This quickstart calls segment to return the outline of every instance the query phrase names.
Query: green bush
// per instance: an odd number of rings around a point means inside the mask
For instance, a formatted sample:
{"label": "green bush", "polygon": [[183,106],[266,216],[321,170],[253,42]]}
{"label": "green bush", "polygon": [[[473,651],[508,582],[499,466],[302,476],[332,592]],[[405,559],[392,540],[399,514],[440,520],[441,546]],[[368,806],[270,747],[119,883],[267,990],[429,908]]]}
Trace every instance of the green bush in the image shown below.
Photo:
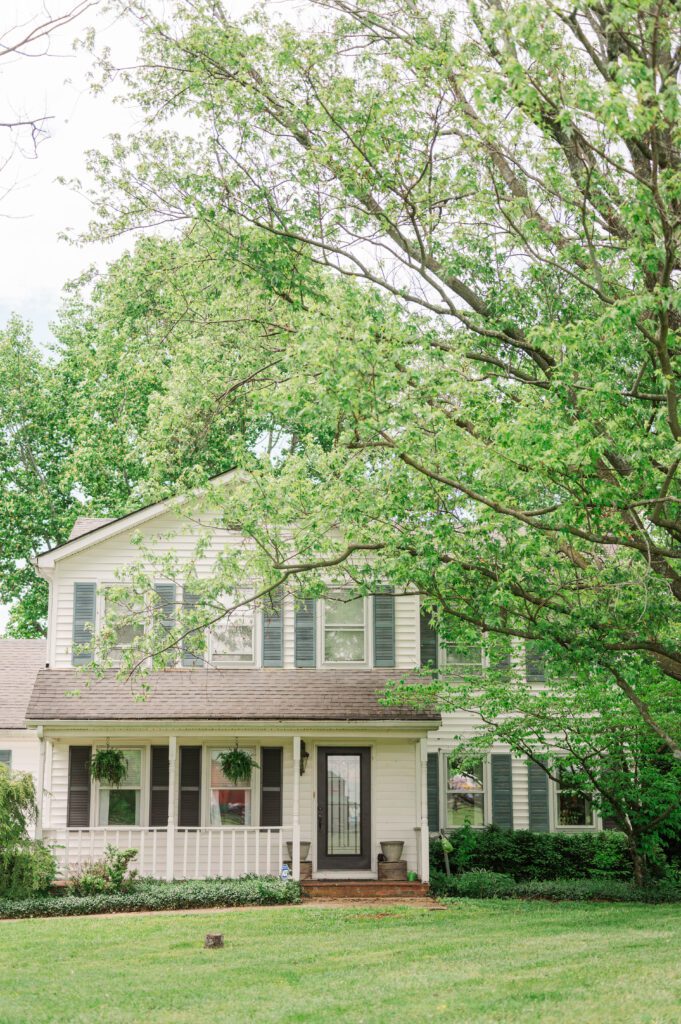
{"label": "green bush", "polygon": [[69,888],[75,896],[86,896],[104,893],[115,893],[129,891],[137,874],[137,871],[129,871],[129,865],[138,853],[136,849],[120,849],[108,843],[103,857],[98,861],[83,866],[80,871],[69,880]]}
{"label": "green bush", "polygon": [[[484,870],[508,874],[517,881],[534,880],[593,878],[610,878],[632,880],[632,869],[626,838],[622,833],[610,830],[575,834],[547,833],[501,829],[495,826],[478,829],[466,827],[447,833],[454,850],[449,854],[450,868],[459,871]],[[444,857],[439,840],[431,840],[431,868],[436,871],[444,871]]]}
{"label": "green bush", "polygon": [[635,886],[632,882],[614,878],[531,880],[517,883],[508,875],[481,870],[448,876],[436,870],[431,878],[431,894],[441,897],[505,898],[583,901],[632,902],[658,903],[681,902],[681,884],[671,881],[658,883],[642,888]]}
{"label": "green bush", "polygon": [[69,894],[20,899],[0,899],[0,918],[23,918],[69,916],[136,911],[177,910],[207,907],[290,904],[301,902],[300,884],[293,881],[284,881],[275,877],[247,876],[239,879],[213,879],[190,881],[178,881],[167,883],[155,880],[136,880],[128,892],[76,896]]}
{"label": "green bush", "polygon": [[41,842],[26,840],[11,848],[3,850],[0,856],[0,897],[21,898],[47,893],[57,874],[57,864],[52,851]]}

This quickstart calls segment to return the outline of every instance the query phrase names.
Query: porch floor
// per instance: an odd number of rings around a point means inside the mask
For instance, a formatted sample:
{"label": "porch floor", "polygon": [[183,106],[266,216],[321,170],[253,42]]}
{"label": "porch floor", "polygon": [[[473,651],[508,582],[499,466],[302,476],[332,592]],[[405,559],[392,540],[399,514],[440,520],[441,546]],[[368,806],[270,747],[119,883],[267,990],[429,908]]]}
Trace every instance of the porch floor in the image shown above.
{"label": "porch floor", "polygon": [[312,879],[301,881],[303,897],[307,899],[331,899],[336,900],[355,899],[392,899],[421,898],[428,895],[429,889],[428,883],[403,881],[389,881],[370,879],[337,879],[331,880]]}

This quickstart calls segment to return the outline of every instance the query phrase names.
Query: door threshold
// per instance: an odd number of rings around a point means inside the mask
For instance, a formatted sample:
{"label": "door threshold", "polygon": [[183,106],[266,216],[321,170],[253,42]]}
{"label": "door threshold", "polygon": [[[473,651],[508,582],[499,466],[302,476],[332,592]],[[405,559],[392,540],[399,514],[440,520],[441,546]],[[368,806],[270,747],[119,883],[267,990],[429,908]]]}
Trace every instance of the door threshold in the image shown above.
{"label": "door threshold", "polygon": [[338,869],[336,870],[327,869],[315,872],[314,879],[322,881],[345,880],[376,880],[377,876],[376,872],[369,870],[358,870]]}

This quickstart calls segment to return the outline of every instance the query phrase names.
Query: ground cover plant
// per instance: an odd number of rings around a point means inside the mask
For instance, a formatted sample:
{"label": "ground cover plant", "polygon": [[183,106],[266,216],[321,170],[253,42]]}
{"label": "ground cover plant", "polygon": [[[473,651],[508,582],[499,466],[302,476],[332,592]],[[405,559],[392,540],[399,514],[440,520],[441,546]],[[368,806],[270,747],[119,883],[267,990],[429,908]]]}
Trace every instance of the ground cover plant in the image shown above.
{"label": "ground cover plant", "polygon": [[[437,1019],[476,1024],[606,1024],[674,1024],[681,1002],[678,951],[681,941],[681,915],[676,908],[461,900],[442,910],[381,906],[346,908],[285,907],[229,912],[99,919],[0,922],[0,1018],[4,1024],[138,1024],[194,1024],[198,1020],[227,1021],[252,1020],[262,1024],[395,1024]],[[211,930],[224,933],[224,950],[203,950],[204,935]]]}
{"label": "ground cover plant", "polygon": [[78,884],[74,889],[67,889],[62,893],[18,899],[0,899],[0,918],[58,917],[127,912],[295,903],[300,901],[300,887],[298,883],[267,876],[248,876],[237,879],[217,879],[176,881],[168,883],[150,879],[126,880],[119,889]]}

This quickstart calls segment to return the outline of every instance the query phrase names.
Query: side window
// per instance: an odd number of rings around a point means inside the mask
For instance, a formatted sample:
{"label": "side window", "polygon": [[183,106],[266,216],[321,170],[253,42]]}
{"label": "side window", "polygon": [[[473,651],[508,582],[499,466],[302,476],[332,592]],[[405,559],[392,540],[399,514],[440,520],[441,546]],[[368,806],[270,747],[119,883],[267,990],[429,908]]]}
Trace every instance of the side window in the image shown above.
{"label": "side window", "polygon": [[458,828],[467,824],[481,828],[485,822],[484,763],[482,759],[472,766],[464,769],[460,761],[450,762],[448,766],[446,819],[448,828]]}
{"label": "side window", "polygon": [[444,662],[448,669],[448,674],[455,682],[466,682],[483,676],[483,652],[481,646],[471,646],[464,650],[448,647],[444,648]]}
{"label": "side window", "polygon": [[557,822],[559,827],[589,827],[594,825],[594,814],[591,799],[577,788],[571,778],[569,771],[564,770],[560,772],[557,788]]}
{"label": "side window", "polygon": [[11,771],[12,763],[12,750],[4,750],[0,749],[0,766],[5,766],[8,771]]}
{"label": "side window", "polygon": [[117,598],[113,590],[106,590],[104,596],[104,608],[105,620],[115,631],[115,642],[110,654],[111,660],[115,663],[120,663],[125,651],[130,648],[136,639],[144,635],[145,628],[144,623],[145,605],[142,597],[134,597],[127,599]]}

